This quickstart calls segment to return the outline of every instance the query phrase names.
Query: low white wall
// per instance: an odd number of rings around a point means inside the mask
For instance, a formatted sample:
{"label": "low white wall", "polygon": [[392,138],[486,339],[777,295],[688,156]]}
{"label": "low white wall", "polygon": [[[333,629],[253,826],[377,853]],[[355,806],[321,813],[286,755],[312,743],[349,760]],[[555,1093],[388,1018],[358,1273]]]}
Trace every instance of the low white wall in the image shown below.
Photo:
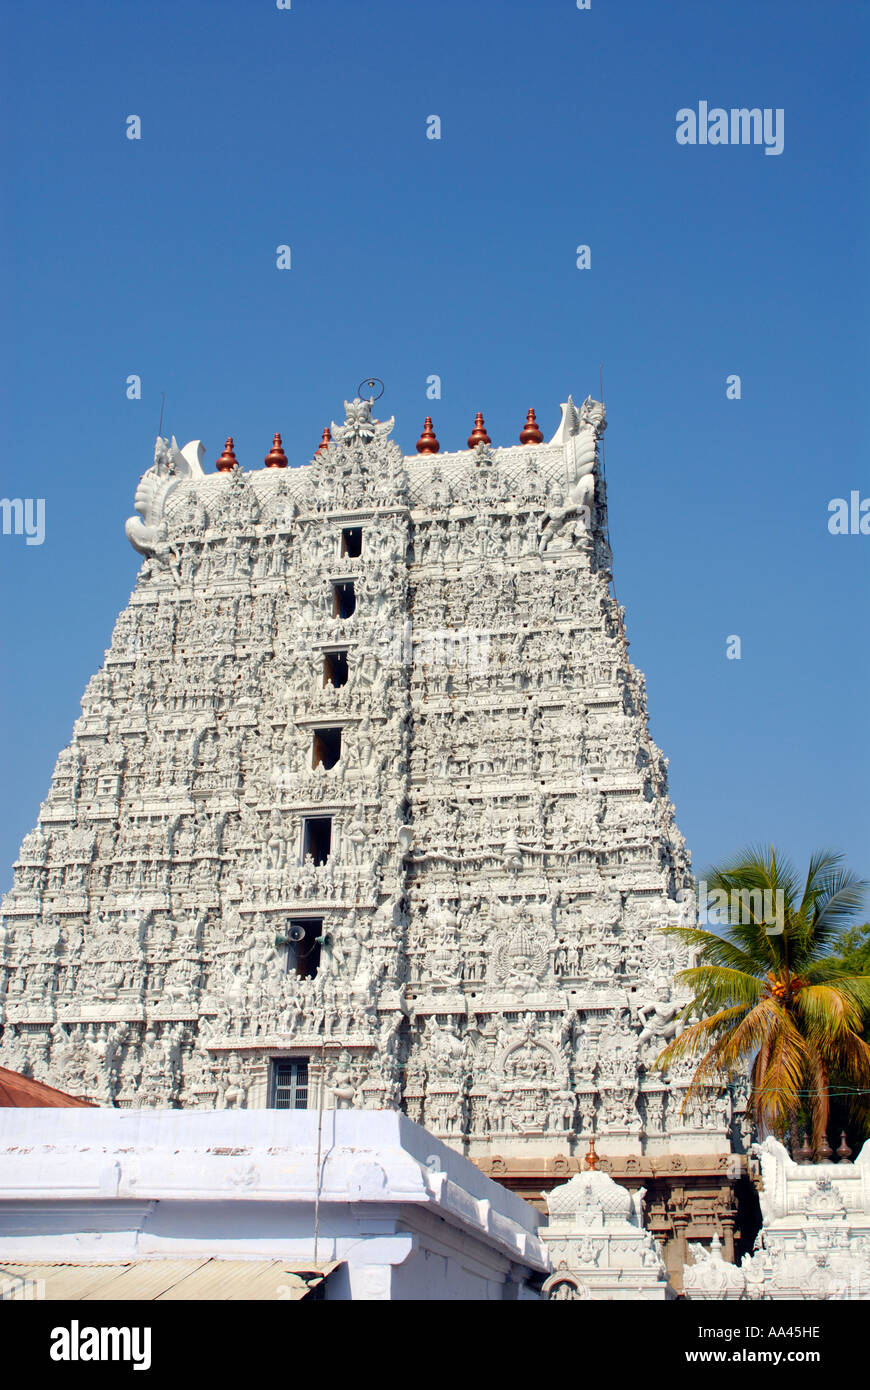
{"label": "low white wall", "polygon": [[[75,1262],[203,1255],[313,1261],[318,1115],[301,1111],[31,1110],[0,1110],[0,1262]],[[541,1217],[526,1203],[484,1176],[476,1167],[397,1112],[329,1111],[323,1116],[317,1261],[346,1260],[348,1269],[329,1280],[329,1296],[371,1299],[486,1299],[536,1296],[533,1286],[550,1270],[547,1254],[536,1233]]]}

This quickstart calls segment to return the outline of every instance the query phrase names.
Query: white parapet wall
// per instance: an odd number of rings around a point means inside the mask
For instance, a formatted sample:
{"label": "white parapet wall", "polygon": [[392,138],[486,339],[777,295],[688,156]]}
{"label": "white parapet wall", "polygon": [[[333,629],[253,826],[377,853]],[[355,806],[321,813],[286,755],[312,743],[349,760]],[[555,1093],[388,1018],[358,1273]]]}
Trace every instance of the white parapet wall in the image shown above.
{"label": "white parapet wall", "polygon": [[[399,1299],[461,1300],[534,1298],[552,1266],[537,1233],[541,1218],[531,1206],[483,1175],[474,1165],[399,1113],[386,1111],[328,1111],[322,1117],[318,1184],[318,1114],[305,1111],[0,1110],[0,1264],[76,1264],[204,1257],[343,1264],[329,1280],[327,1297],[376,1300]],[[315,1205],[319,1239],[314,1249]]]}

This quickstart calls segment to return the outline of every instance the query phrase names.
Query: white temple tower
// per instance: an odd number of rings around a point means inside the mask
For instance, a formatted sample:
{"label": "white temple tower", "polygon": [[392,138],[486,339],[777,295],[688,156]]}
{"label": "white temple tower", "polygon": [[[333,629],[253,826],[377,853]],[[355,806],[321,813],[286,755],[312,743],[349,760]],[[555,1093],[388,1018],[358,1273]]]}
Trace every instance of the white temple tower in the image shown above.
{"label": "white temple tower", "polygon": [[35,829],[24,838],[0,929],[0,1062],[74,1094],[117,1106],[396,1106],[497,1174],[496,1162],[561,1155],[560,1181],[591,1139],[630,1173],[671,1154],[695,1155],[721,1174],[732,1145],[732,1096],[713,1093],[681,1114],[688,1075],[663,1076],[650,1065],[674,1027],[673,972],[687,962],[655,928],[694,917],[688,857],[668,799],[665,760],[648,735],[644,677],[629,664],[621,612],[611,594],[605,491],[597,447],[605,425],[603,405],[566,403],[554,441],[543,444],[532,414],[518,446],[491,448],[480,416],[468,450],[441,454],[428,423],[417,454],[407,458],[358,398],[308,466],[288,469],[278,436],[262,470],[236,467],[231,440],[213,475],[201,472],[201,446],[158,440],[154,465],[141,480],[127,534],[146,559],[101,668],[92,678]]}

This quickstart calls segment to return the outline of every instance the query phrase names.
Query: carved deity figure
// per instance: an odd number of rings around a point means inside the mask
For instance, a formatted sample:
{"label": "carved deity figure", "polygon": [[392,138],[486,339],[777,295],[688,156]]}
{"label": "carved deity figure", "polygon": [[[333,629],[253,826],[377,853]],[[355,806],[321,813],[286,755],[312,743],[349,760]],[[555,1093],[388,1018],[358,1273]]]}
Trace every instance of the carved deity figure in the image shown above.
{"label": "carved deity figure", "polygon": [[274,869],[285,866],[287,849],[286,832],[280,811],[275,807],[271,813],[265,836],[265,843],[267,858],[267,866]]}
{"label": "carved deity figure", "polygon": [[636,1012],[642,1026],[638,1041],[640,1046],[654,1039],[663,1045],[677,1035],[680,1030],[679,1021],[675,1016],[680,1011],[680,1006],[670,1000],[670,990],[666,984],[661,984],[656,988],[654,1001],[637,1006]]}

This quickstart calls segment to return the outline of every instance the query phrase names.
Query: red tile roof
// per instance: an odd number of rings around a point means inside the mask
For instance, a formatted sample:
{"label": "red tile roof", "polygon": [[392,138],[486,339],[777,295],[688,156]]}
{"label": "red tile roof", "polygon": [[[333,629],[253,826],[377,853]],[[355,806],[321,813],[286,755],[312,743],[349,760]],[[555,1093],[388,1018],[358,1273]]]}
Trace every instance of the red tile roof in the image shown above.
{"label": "red tile roof", "polygon": [[74,1107],[91,1106],[91,1102],[68,1095],[56,1089],[0,1066],[0,1108],[51,1107]]}

